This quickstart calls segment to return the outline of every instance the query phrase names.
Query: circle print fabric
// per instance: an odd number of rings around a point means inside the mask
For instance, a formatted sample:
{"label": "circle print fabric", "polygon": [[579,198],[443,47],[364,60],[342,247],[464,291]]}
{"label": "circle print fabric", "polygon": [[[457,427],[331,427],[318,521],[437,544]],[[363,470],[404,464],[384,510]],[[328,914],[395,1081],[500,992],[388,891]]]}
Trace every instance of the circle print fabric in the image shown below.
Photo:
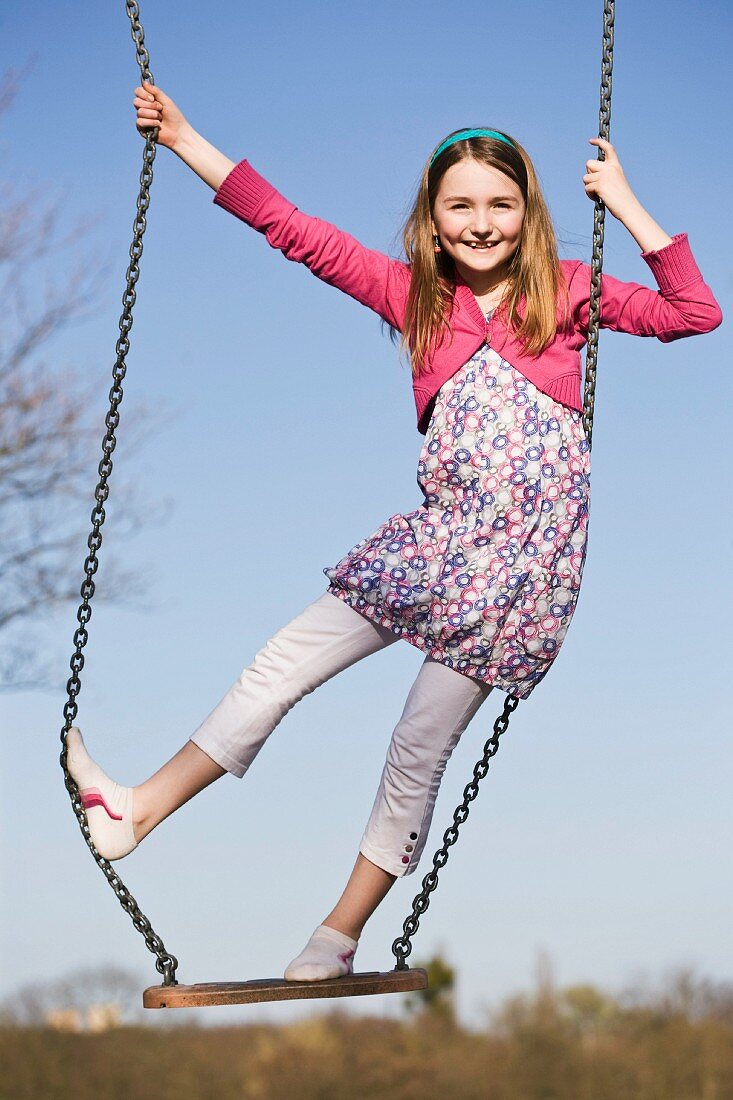
{"label": "circle print fabric", "polygon": [[418,464],[417,481],[424,497],[422,505],[409,513],[396,513],[334,565],[324,569],[331,592],[354,609],[455,670],[494,685],[518,697],[526,698],[547,672],[560,650],[577,602],[586,554],[590,490],[590,453],[580,413],[553,400],[485,344],[439,391]]}

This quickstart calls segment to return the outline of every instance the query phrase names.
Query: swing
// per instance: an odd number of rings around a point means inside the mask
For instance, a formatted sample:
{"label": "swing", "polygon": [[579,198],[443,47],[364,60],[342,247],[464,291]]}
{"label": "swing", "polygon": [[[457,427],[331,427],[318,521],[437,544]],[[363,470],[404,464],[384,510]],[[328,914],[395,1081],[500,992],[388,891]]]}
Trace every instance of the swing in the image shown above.
{"label": "swing", "polygon": [[[101,857],[93,844],[78,787],[68,771],[66,737],[77,716],[80,685],[97,568],[117,430],[134,302],[152,181],[156,146],[151,129],[146,135],[130,263],[128,267],[108,411],[89,539],[75,633],[65,705],[60,762],[74,813],[92,855],[150,952],[156,956],[156,968],[163,981],[143,991],[143,1005],[148,1008],[209,1006],[285,1000],[345,997],[413,991],[428,988],[427,970],[406,965],[421,915],[429,908],[430,896],[438,885],[438,873],[448,860],[450,847],[456,843],[460,827],[468,816],[470,803],[477,797],[479,784],[489,771],[489,764],[519,700],[509,694],[474,771],[441,845],[403,924],[403,933],[391,944],[397,965],[390,971],[361,973],[315,982],[295,982],[273,979],[181,985],[176,978],[178,959],[170,953],[109,861]],[[598,344],[605,205],[597,198],[594,207],[593,247],[584,394],[583,423],[588,443],[591,448]],[[615,0],[604,0],[599,128],[599,136],[609,140]],[[137,0],[125,0],[142,80],[153,83]],[[601,148],[597,158],[606,159]]]}

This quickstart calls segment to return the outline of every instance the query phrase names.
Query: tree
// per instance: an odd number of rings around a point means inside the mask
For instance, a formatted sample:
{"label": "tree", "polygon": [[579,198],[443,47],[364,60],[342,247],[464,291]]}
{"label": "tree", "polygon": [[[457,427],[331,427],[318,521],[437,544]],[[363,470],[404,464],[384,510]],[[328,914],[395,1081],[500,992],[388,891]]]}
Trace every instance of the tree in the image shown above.
{"label": "tree", "polygon": [[[108,390],[99,377],[83,381],[77,369],[50,362],[43,356],[60,330],[94,313],[99,289],[108,282],[110,265],[79,255],[81,241],[95,223],[92,217],[59,237],[60,203],[41,204],[35,192],[18,198],[9,182],[0,180],[0,285],[3,307],[0,317],[0,636],[4,642],[0,659],[0,688],[51,687],[47,660],[41,656],[33,628],[54,609],[78,602],[101,439],[104,428],[99,398]],[[105,563],[104,599],[131,598],[142,593],[141,579],[111,563]],[[130,486],[115,485],[116,496],[126,504],[115,511],[115,534],[129,535],[140,525],[143,508]],[[20,75],[11,70],[0,81],[0,122],[9,112],[18,92]],[[147,414],[138,407],[131,419],[139,442],[149,428]],[[53,283],[45,264],[60,253],[63,275]]]}

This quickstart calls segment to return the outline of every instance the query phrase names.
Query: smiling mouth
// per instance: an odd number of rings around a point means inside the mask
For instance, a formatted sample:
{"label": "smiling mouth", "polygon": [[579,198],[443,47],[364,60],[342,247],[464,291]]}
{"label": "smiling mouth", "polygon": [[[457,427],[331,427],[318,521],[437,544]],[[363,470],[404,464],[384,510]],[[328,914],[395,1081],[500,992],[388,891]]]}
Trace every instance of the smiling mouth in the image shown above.
{"label": "smiling mouth", "polygon": [[474,251],[483,251],[495,247],[498,242],[483,243],[471,242],[460,242]]}

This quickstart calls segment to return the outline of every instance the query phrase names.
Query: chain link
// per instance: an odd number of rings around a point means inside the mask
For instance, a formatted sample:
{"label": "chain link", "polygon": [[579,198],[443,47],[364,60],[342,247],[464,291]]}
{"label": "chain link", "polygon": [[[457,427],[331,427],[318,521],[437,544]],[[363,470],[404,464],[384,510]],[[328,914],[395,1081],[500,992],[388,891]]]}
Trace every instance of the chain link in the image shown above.
{"label": "chain link", "polygon": [[[122,298],[123,310],[119,323],[120,336],[116,344],[116,358],[112,372],[113,383],[109,393],[109,408],[105,420],[106,431],[102,443],[102,457],[98,467],[99,480],[94,493],[95,504],[91,513],[91,532],[87,541],[89,553],[84,562],[84,579],[79,590],[82,601],[77,611],[78,626],[73,637],[74,652],[70,660],[71,675],[67,683],[67,700],[63,710],[64,724],[61,734],[62,748],[60,759],[66,787],[81,831],[93,857],[137,931],[143,935],[147,947],[156,957],[156,968],[163,977],[163,985],[176,984],[177,959],[167,951],[163,942],[109,861],[101,856],[92,842],[86,814],[82,805],[78,787],[69,773],[67,763],[68,750],[66,737],[78,714],[77,698],[81,690],[80,674],[84,666],[83,650],[88,641],[88,626],[92,613],[91,601],[95,591],[94,577],[98,568],[98,554],[102,544],[102,529],[106,516],[105,507],[109,494],[109,481],[113,467],[112,457],[116,444],[116,434],[120,421],[119,407],[123,397],[122,385],[126,372],[126,357],[130,347],[129,335],[133,322],[132,310],[136,300],[135,287],[139,277],[139,261],[142,255],[156,147],[152,129],[146,132],[136,216],[133,223],[133,241],[129,251],[131,259],[126,275],[126,287]],[[144,44],[144,32],[139,19],[139,7],[135,0],[125,0],[142,79],[153,83],[148,54]]]}
{"label": "chain link", "polygon": [[[444,833],[443,844],[433,856],[433,869],[423,878],[421,891],[414,897],[411,914],[403,922],[403,935],[393,942],[392,951],[396,959],[396,970],[408,969],[406,961],[412,950],[411,939],[419,929],[419,917],[428,909],[430,896],[438,884],[438,872],[447,863],[450,847],[457,842],[459,826],[468,818],[469,805],[477,796],[479,783],[488,772],[490,760],[498,749],[499,738],[508,726],[509,716],[518,704],[518,699],[508,694],[502,714],[496,720],[492,737],[486,742],[483,755],[474,768],[474,778],[465,788],[463,801],[454,812],[453,823]],[[584,397],[583,424],[590,449],[592,445],[592,434],[595,394],[597,356],[600,316],[601,277],[603,254],[605,203],[596,199],[594,211],[593,245]],[[615,6],[615,0],[604,0],[601,85],[600,96],[599,136],[609,141],[610,127]],[[599,159],[606,159],[603,151],[599,149]]]}

